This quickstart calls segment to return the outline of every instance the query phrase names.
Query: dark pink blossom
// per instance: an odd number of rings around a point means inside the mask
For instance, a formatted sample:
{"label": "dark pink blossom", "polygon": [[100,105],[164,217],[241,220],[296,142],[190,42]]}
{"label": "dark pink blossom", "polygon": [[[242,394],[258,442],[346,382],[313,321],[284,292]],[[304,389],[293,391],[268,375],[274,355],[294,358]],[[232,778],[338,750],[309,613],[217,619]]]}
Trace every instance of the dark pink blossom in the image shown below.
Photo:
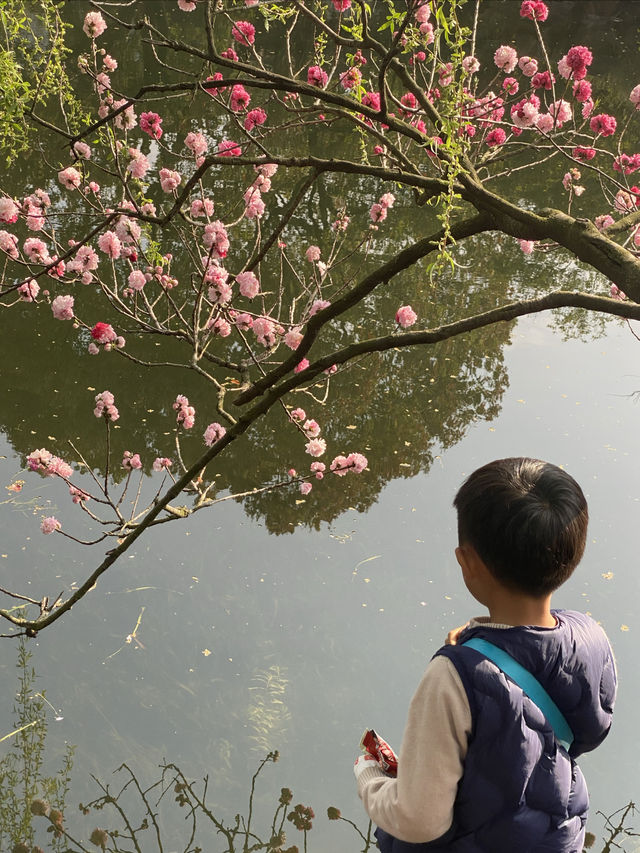
{"label": "dark pink blossom", "polygon": [[308,84],[321,88],[325,87],[328,81],[328,76],[326,72],[317,65],[309,68],[307,72],[307,80]]}
{"label": "dark pink blossom", "polygon": [[533,20],[543,22],[547,19],[549,11],[545,3],[540,0],[523,0],[520,11],[520,16]]}
{"label": "dark pink blossom", "polygon": [[251,101],[251,96],[241,84],[235,84],[232,88],[230,99],[230,109],[235,112],[240,112],[244,111]]}
{"label": "dark pink blossom", "polygon": [[254,44],[255,40],[255,29],[254,25],[247,21],[238,21],[233,25],[231,33],[234,39],[240,44],[246,46]]}
{"label": "dark pink blossom", "polygon": [[162,137],[163,133],[161,126],[162,122],[162,118],[156,112],[145,112],[140,115],[139,123],[140,129],[154,139],[158,140]]}
{"label": "dark pink blossom", "polygon": [[488,133],[485,141],[488,147],[495,147],[503,144],[506,139],[506,135],[505,131],[501,128],[496,128]]}
{"label": "dark pink blossom", "polygon": [[259,107],[249,111],[245,119],[244,124],[245,130],[249,132],[257,126],[263,125],[267,119],[267,115],[264,109]]}
{"label": "dark pink blossom", "polygon": [[573,87],[573,92],[574,96],[579,103],[583,103],[591,98],[592,90],[591,83],[585,80],[575,80]]}
{"label": "dark pink blossom", "polygon": [[219,143],[217,152],[218,156],[232,157],[241,156],[242,150],[238,144],[230,140],[224,140]]}
{"label": "dark pink blossom", "polygon": [[590,129],[596,134],[605,137],[612,135],[615,133],[617,125],[616,120],[613,116],[606,114],[599,114],[592,117],[590,121]]}
{"label": "dark pink blossom", "polygon": [[229,47],[221,53],[221,56],[228,59],[232,61],[238,61],[238,55],[232,47]]}
{"label": "dark pink blossom", "polygon": [[595,157],[596,153],[595,148],[578,146],[572,150],[572,154],[573,158],[578,160],[584,162],[591,160]]}
{"label": "dark pink blossom", "polygon": [[106,344],[115,341],[117,337],[116,333],[111,325],[103,322],[97,322],[91,331],[91,335],[92,339],[101,344]]}

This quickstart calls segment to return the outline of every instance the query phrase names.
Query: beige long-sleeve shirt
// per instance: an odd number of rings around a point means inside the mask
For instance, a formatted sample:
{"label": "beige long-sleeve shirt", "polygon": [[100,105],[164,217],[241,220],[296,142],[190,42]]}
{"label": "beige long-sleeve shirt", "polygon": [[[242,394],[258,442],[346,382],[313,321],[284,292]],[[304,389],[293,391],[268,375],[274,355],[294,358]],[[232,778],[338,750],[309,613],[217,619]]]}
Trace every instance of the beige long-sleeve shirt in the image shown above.
{"label": "beige long-sleeve shirt", "polygon": [[[358,792],[368,814],[374,823],[400,840],[416,843],[431,841],[441,836],[451,826],[458,783],[462,776],[472,721],[468,700],[460,678],[454,666],[448,658],[439,655],[430,662],[411,701],[399,756],[397,779],[387,776],[376,763],[370,762],[357,778]],[[510,626],[487,622],[486,617],[471,621],[470,627],[481,623],[483,628],[505,628]]]}

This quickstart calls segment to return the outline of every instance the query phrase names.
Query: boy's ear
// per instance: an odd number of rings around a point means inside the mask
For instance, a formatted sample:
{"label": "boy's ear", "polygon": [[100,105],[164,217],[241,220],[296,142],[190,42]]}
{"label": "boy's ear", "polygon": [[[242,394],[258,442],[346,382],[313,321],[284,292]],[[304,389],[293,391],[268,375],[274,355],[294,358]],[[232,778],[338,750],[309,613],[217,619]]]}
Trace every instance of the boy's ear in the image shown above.
{"label": "boy's ear", "polygon": [[466,544],[460,544],[455,550],[455,556],[465,579],[474,576],[477,572],[479,558],[473,546]]}

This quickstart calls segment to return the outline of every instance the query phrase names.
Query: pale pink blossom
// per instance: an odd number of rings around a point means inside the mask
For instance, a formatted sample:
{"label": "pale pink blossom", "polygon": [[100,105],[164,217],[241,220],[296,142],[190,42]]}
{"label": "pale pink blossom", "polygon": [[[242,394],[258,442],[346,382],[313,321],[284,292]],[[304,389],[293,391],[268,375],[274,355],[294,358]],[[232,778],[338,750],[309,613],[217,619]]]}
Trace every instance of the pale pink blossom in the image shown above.
{"label": "pale pink blossom", "polygon": [[549,105],[548,112],[554,118],[556,126],[559,127],[566,122],[571,120],[572,116],[572,111],[571,106],[567,101],[560,99]]}
{"label": "pale pink blossom", "polygon": [[70,189],[78,188],[82,183],[82,177],[79,171],[73,167],[68,167],[58,173],[58,180],[65,188]]}
{"label": "pale pink blossom", "polygon": [[517,52],[513,47],[502,45],[494,52],[494,59],[495,65],[509,75],[514,69],[518,61]]}
{"label": "pale pink blossom", "polygon": [[610,294],[611,298],[621,301],[626,300],[626,295],[623,291],[618,288],[618,286],[611,282],[610,290]]}
{"label": "pale pink blossom", "polygon": [[90,146],[86,143],[81,141],[76,141],[73,146],[73,150],[78,157],[84,159],[90,159],[91,155],[91,150]]}
{"label": "pale pink blossom", "polygon": [[637,198],[634,194],[621,190],[616,193],[614,201],[614,206],[616,210],[623,213],[627,213],[635,210],[637,202]]}
{"label": "pale pink blossom", "polygon": [[100,351],[99,347],[93,342],[90,342],[88,345],[87,350],[90,355],[98,355]]}
{"label": "pale pink blossom", "polygon": [[238,283],[240,292],[243,296],[249,299],[253,299],[260,291],[260,282],[253,272],[249,271],[245,271],[236,276],[236,282]]}
{"label": "pale pink blossom", "polygon": [[318,246],[312,245],[307,248],[305,254],[307,261],[311,262],[318,261],[321,256],[321,251]]}
{"label": "pale pink blossom", "polygon": [[374,203],[370,209],[370,217],[372,222],[376,223],[381,222],[385,220],[387,216],[387,209],[379,203]]}
{"label": "pale pink blossom", "polygon": [[[218,281],[211,286],[208,290],[208,298],[212,305],[224,305],[230,302],[233,296],[232,287],[225,282]],[[220,335],[223,327],[218,322],[219,318],[214,322],[212,322],[209,328],[215,327],[215,331]],[[225,334],[220,336],[227,336],[230,332],[230,326]]]}
{"label": "pale pink blossom", "polygon": [[148,159],[139,149],[129,148],[128,153],[130,160],[128,166],[128,170],[134,178],[141,179],[143,178],[150,167],[150,164]]}
{"label": "pale pink blossom", "polygon": [[260,190],[253,187],[250,187],[245,194],[246,207],[244,213],[245,217],[249,219],[258,219],[265,213],[265,204],[262,199]]}
{"label": "pale pink blossom", "polygon": [[313,487],[311,483],[307,481],[303,481],[305,482],[300,483],[299,490],[301,494],[305,496],[310,493]]}
{"label": "pale pink blossom", "polygon": [[295,351],[298,347],[303,338],[303,334],[297,329],[290,329],[284,336],[283,341],[286,346],[291,349]]}
{"label": "pale pink blossom", "polygon": [[474,56],[465,56],[462,61],[462,67],[466,73],[471,74],[478,72],[480,68],[480,63],[478,59]]}
{"label": "pale pink blossom", "polygon": [[252,330],[255,335],[258,342],[266,347],[270,347],[274,345],[276,341],[276,332],[275,325],[272,320],[267,317],[262,316],[253,319]]}
{"label": "pale pink blossom", "polygon": [[242,152],[241,147],[237,143],[230,140],[222,140],[218,146],[217,155],[219,156],[232,157],[241,156]]}
{"label": "pale pink blossom", "polygon": [[196,4],[195,0],[177,0],[177,4],[181,11],[188,12],[193,12],[196,8]]}
{"label": "pale pink blossom", "polygon": [[4,230],[0,230],[0,250],[14,259],[18,258],[19,254],[18,243],[18,238],[14,235]]}
{"label": "pale pink blossom", "polygon": [[152,465],[153,471],[158,472],[164,469],[168,470],[173,464],[171,459],[166,457],[157,457],[154,461]]}
{"label": "pale pink blossom", "polygon": [[525,77],[532,77],[538,72],[538,63],[536,59],[528,56],[522,56],[518,61],[518,66]]}
{"label": "pale pink blossom", "polygon": [[331,305],[331,301],[320,299],[314,301],[309,310],[309,317],[313,316],[320,311],[323,310]]}
{"label": "pale pink blossom", "polygon": [[258,173],[265,177],[270,178],[274,176],[278,169],[278,165],[271,163],[260,164],[254,165],[254,170]]}
{"label": "pale pink blossom", "polygon": [[396,322],[403,328],[408,328],[415,324],[418,318],[412,307],[407,305],[408,306],[401,306],[396,313]]}
{"label": "pale pink blossom", "polygon": [[130,130],[136,127],[137,119],[133,105],[125,106],[128,102],[126,99],[121,99],[112,103],[112,107],[115,111],[120,108],[125,107],[122,111],[117,114],[113,120],[116,127],[122,130]]}
{"label": "pale pink blossom", "polygon": [[245,312],[238,313],[234,312],[229,313],[233,315],[232,318],[234,323],[239,330],[243,331],[247,331],[251,329],[253,325],[253,319],[251,315]]}
{"label": "pale pink blossom", "polygon": [[114,396],[110,391],[106,390],[95,396],[96,406],[94,410],[94,414],[97,418],[104,417],[106,421],[111,422],[118,420],[119,416],[118,410],[114,404]]}
{"label": "pale pink blossom", "polygon": [[52,517],[46,517],[42,520],[40,528],[42,533],[46,535],[53,533],[53,532],[61,530],[61,524],[55,517],[51,516]]}
{"label": "pale pink blossom", "polygon": [[211,251],[213,256],[221,259],[227,256],[229,245],[228,234],[222,222],[216,219],[215,221],[207,224],[204,229],[203,240],[204,246]]}
{"label": "pale pink blossom", "polygon": [[222,338],[227,337],[231,334],[231,325],[227,320],[220,316],[219,316],[214,320],[206,325],[211,331],[214,336],[217,336]]}
{"label": "pale pink blossom", "polygon": [[594,219],[594,223],[596,227],[599,231],[602,231],[614,224],[615,220],[611,215],[607,214],[598,216]]}
{"label": "pale pink blossom", "polygon": [[518,241],[523,254],[528,255],[532,254],[534,250],[535,245],[534,241],[520,239]]}
{"label": "pale pink blossom", "polygon": [[86,35],[91,38],[94,39],[98,37],[107,29],[107,25],[100,12],[88,12],[85,17],[83,25],[83,30]]}
{"label": "pale pink blossom", "polygon": [[134,454],[127,450],[124,453],[122,463],[122,467],[126,470],[138,470],[142,468],[142,464],[139,453]]}
{"label": "pale pink blossom", "polygon": [[339,476],[344,476],[350,471],[354,473],[361,473],[368,466],[368,460],[363,454],[357,453],[351,453],[346,457],[339,455],[335,457],[330,466],[330,470],[335,474]]}
{"label": "pale pink blossom", "polygon": [[113,259],[117,259],[120,257],[122,249],[122,245],[120,240],[114,231],[106,231],[97,239],[99,249]]}
{"label": "pale pink blossom", "polygon": [[162,168],[159,173],[161,186],[162,190],[166,193],[171,193],[181,184],[181,175],[176,171],[166,168]]}
{"label": "pale pink blossom", "polygon": [[137,291],[141,291],[144,287],[146,283],[146,276],[142,271],[138,269],[133,269],[130,273],[127,280],[129,285],[133,290]]}
{"label": "pale pink blossom", "polygon": [[204,444],[210,447],[222,438],[226,433],[226,428],[216,422],[215,422],[208,425],[204,433]]}
{"label": "pale pink blossom", "polygon": [[35,279],[32,279],[27,282],[25,282],[18,287],[18,292],[20,295],[20,299],[25,302],[32,302],[36,299],[40,289],[39,285]]}
{"label": "pale pink blossom", "polygon": [[202,199],[199,198],[192,201],[190,211],[192,218],[197,218],[205,216],[209,217],[213,215],[214,211],[214,204],[213,200],[208,198]]}
{"label": "pale pink blossom", "polygon": [[303,421],[306,419],[306,415],[305,411],[301,408],[294,408],[290,413],[292,418],[297,421]]}
{"label": "pale pink blossom", "polygon": [[23,245],[23,252],[32,262],[44,264],[48,264],[51,260],[49,254],[46,244],[38,238],[31,237],[26,239]]}
{"label": "pale pink blossom", "polygon": [[430,17],[430,7],[428,2],[425,2],[418,7],[415,12],[415,17],[416,21],[420,24],[426,23]]}
{"label": "pale pink blossom", "polygon": [[73,319],[74,297],[70,295],[62,295],[55,297],[51,304],[51,307],[54,318],[58,320],[69,320]]}
{"label": "pale pink blossom", "polygon": [[97,254],[91,246],[87,245],[83,245],[78,250],[72,260],[68,262],[67,267],[68,271],[82,273],[95,270],[99,264],[99,259]]}
{"label": "pale pink blossom", "polygon": [[322,456],[326,450],[326,441],[321,438],[311,438],[305,446],[305,452],[314,457]]}
{"label": "pale pink blossom", "polygon": [[81,489],[76,487],[72,485],[69,485],[69,493],[71,497],[74,504],[78,504],[84,501],[87,501],[91,499],[89,494]]}
{"label": "pale pink blossom", "polygon": [[189,132],[185,138],[184,143],[187,148],[192,151],[195,156],[198,157],[202,156],[207,150],[208,144],[205,136],[199,132]]}
{"label": "pale pink blossom", "polygon": [[115,71],[118,67],[118,62],[113,57],[108,54],[105,54],[102,59],[103,64],[106,69],[111,72]]}
{"label": "pale pink blossom", "polygon": [[321,429],[319,425],[316,420],[312,419],[307,419],[302,426],[303,431],[304,431],[308,438],[316,438],[320,433]]}
{"label": "pale pink blossom", "polygon": [[296,365],[294,369],[294,373],[299,373],[305,371],[309,367],[309,363],[308,359],[304,358]]}
{"label": "pale pink blossom", "polygon": [[629,99],[634,106],[636,110],[640,110],[640,84],[633,88],[629,96]]}
{"label": "pale pink blossom", "polygon": [[195,422],[195,408],[189,405],[189,401],[187,397],[183,395],[178,395],[175,401],[172,405],[173,409],[178,411],[176,418],[178,425],[182,425],[186,429],[192,428]]}
{"label": "pale pink blossom", "polygon": [[538,114],[535,124],[536,128],[542,133],[546,134],[552,131],[555,125],[555,121],[553,116],[548,113]]}
{"label": "pale pink blossom", "polygon": [[310,464],[310,471],[315,474],[316,479],[320,480],[323,479],[325,470],[326,470],[326,465],[321,462],[315,461]]}

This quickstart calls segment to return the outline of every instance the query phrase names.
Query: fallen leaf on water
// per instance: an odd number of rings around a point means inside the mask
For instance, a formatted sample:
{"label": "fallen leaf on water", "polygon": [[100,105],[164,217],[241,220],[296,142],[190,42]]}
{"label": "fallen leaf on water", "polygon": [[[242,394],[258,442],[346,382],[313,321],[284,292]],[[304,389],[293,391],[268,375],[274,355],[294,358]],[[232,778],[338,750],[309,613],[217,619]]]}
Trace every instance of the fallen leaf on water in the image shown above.
{"label": "fallen leaf on water", "polygon": [[625,625],[627,624],[622,624],[620,628],[621,631],[629,631],[629,626]]}
{"label": "fallen leaf on water", "polygon": [[608,571],[610,572],[602,573],[602,578],[608,580],[612,578],[613,578],[614,574],[612,571]]}
{"label": "fallen leaf on water", "polygon": [[203,656],[207,657],[211,655],[211,651],[207,648],[205,648],[202,652]]}

